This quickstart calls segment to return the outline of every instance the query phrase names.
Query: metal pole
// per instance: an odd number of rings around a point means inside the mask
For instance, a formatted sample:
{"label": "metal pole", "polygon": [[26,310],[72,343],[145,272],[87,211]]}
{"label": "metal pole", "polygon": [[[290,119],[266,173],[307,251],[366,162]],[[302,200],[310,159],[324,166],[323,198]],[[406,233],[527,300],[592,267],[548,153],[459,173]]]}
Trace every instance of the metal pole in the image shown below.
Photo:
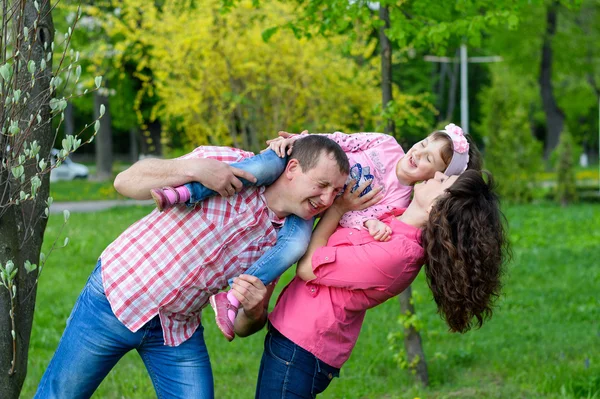
{"label": "metal pole", "polygon": [[467,54],[467,46],[463,43],[460,48],[461,84],[461,126],[464,132],[467,134],[469,133],[469,129],[468,122],[469,118],[468,109],[468,82],[467,69],[468,65]]}

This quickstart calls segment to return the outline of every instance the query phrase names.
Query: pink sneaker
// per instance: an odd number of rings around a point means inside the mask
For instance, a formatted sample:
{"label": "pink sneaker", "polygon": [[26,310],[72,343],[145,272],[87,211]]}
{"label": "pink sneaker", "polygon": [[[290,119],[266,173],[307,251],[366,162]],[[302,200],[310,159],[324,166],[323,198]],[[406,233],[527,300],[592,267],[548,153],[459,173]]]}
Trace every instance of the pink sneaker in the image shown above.
{"label": "pink sneaker", "polygon": [[[150,193],[156,204],[157,209],[161,212],[167,209],[180,202],[180,197],[179,193],[175,188],[171,187],[164,187],[161,189],[151,189]],[[169,193],[166,193],[168,189]]]}
{"label": "pink sneaker", "polygon": [[232,320],[228,316],[228,311],[232,310],[237,313],[237,309],[230,302],[227,297],[227,292],[221,292],[209,297],[210,304],[215,313],[215,320],[219,329],[228,341],[232,341],[235,336],[234,328]]}

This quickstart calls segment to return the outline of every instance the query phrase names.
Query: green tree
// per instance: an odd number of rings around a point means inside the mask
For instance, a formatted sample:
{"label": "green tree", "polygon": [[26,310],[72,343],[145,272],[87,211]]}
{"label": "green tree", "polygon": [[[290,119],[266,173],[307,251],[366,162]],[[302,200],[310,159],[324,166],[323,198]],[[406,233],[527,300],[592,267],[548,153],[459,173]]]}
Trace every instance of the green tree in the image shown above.
{"label": "green tree", "polygon": [[[0,398],[18,398],[27,372],[28,350],[34,311],[38,277],[45,263],[45,255],[40,253],[50,205],[53,199],[49,198],[49,171],[82,145],[82,139],[72,135],[65,138],[60,153],[52,165],[50,151],[56,135],[52,122],[55,118],[60,127],[69,98],[61,94],[70,81],[78,81],[81,73],[77,54],[69,49],[72,27],[68,29],[62,40],[54,41],[55,34],[50,1],[11,1],[5,0],[1,3],[0,43],[0,169]],[[98,130],[100,121],[96,121],[93,129]],[[98,76],[97,87],[102,82]]]}
{"label": "green tree", "polygon": [[535,90],[524,90],[525,84],[519,85],[519,81],[513,81],[514,76],[506,65],[498,65],[492,69],[492,85],[481,92],[479,97],[482,104],[483,118],[478,130],[484,135],[486,152],[485,165],[494,175],[499,185],[499,192],[503,198],[516,202],[528,202],[533,199],[536,183],[536,177],[542,168],[542,147],[540,142],[534,137],[529,120],[528,110],[531,100],[536,94]]}
{"label": "green tree", "polygon": [[575,171],[575,152],[573,139],[571,135],[567,130],[561,136],[556,151],[555,169],[557,176],[557,185],[555,193],[555,199],[563,206],[567,206],[568,204],[577,200],[576,180]]}

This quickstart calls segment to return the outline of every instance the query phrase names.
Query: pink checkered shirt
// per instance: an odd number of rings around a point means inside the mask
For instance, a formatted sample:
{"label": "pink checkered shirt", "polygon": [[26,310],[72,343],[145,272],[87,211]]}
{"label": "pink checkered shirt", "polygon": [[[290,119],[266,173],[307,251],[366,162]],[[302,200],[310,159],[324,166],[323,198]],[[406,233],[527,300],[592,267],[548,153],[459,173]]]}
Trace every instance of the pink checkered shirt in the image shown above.
{"label": "pink checkered shirt", "polygon": [[[104,250],[101,256],[103,282],[107,298],[116,317],[133,333],[158,314],[160,318],[166,345],[176,346],[190,338],[200,324],[202,308],[206,305],[210,296],[227,286],[228,279],[241,274],[276,242],[276,230],[283,222],[267,206],[263,187],[248,187],[233,197],[225,198],[218,196],[206,200],[193,208],[178,206],[161,213],[156,210],[132,225]],[[222,147],[200,147],[181,158],[211,158],[230,163],[239,161],[255,154],[238,149]]]}

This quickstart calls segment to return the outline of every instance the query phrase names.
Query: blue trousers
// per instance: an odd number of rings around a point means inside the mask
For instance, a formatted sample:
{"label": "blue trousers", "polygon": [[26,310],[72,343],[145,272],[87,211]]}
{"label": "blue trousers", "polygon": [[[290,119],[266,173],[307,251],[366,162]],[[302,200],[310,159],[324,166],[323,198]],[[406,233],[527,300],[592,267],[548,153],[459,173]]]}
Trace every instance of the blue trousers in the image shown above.
{"label": "blue trousers", "polygon": [[100,260],[78,299],[69,318],[64,332],[57,349],[40,382],[35,398],[51,398],[62,399],[89,398],[109,372],[126,353],[133,349],[137,350],[147,368],[158,398],[193,398],[212,399],[214,395],[214,385],[209,355],[204,341],[202,325],[187,341],[176,347],[165,346],[159,316],[155,317],[135,333],[126,328],[115,316],[105,295],[102,282]]}
{"label": "blue trousers", "polygon": [[255,399],[293,399],[305,398],[309,399],[316,398],[317,394],[321,393],[327,388],[334,377],[339,377],[339,369],[326,364],[304,349],[293,343],[269,324],[269,331],[265,338],[263,355],[261,361],[258,378]]}
{"label": "blue trousers", "polygon": [[[284,225],[278,232],[276,245],[264,254],[254,264],[249,267],[245,273],[257,277],[266,285],[272,282],[303,256],[307,249],[311,237],[314,220],[305,220],[295,215],[291,215],[286,218]],[[281,174],[287,164],[287,158],[280,158],[272,149],[265,152],[230,165],[251,173],[257,178],[257,183],[252,183],[242,178],[244,186],[254,185],[259,186],[272,184]],[[191,193],[191,197],[187,204],[192,205],[218,193],[207,188],[199,182],[192,182],[185,185]]]}

